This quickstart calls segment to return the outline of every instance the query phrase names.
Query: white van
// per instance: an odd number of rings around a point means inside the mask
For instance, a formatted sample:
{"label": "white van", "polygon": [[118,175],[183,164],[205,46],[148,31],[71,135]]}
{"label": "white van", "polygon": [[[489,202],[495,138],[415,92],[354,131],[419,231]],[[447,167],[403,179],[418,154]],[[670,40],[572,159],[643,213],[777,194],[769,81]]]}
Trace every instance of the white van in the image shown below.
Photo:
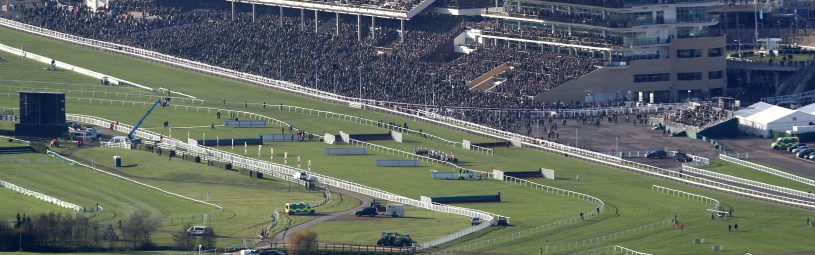
{"label": "white van", "polygon": [[187,230],[187,234],[189,235],[200,236],[204,234],[207,228],[207,226],[192,226]]}
{"label": "white van", "polygon": [[383,213],[384,216],[397,217],[404,217],[405,211],[404,206],[401,204],[389,204],[387,205],[386,206],[386,210],[384,214]]}

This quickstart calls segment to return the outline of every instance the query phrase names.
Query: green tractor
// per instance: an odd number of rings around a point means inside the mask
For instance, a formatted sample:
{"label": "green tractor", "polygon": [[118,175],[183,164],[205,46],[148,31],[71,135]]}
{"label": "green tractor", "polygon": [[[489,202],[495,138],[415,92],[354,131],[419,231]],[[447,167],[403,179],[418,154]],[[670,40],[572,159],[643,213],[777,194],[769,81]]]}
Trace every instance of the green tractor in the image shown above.
{"label": "green tractor", "polygon": [[404,235],[396,233],[387,232],[383,232],[381,238],[377,241],[377,245],[383,246],[400,247],[408,247],[413,245],[414,243],[409,235]]}
{"label": "green tractor", "polygon": [[778,137],[776,141],[771,144],[772,149],[780,149],[785,150],[790,147],[795,146],[799,144],[799,140],[798,137]]}

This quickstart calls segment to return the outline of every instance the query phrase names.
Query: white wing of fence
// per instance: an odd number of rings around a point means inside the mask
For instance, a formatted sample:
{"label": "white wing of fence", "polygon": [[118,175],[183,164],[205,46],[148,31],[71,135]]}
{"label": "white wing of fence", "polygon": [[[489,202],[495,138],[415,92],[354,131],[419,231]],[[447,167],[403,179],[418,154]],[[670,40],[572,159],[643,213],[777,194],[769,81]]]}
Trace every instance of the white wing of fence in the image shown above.
{"label": "white wing of fence", "polygon": [[732,157],[720,153],[719,158],[722,160],[742,166],[763,172],[805,184],[815,187],[815,180],[810,179],[799,176],[769,167]]}
{"label": "white wing of fence", "polygon": [[221,77],[244,81],[262,86],[286,91],[300,95],[321,99],[330,102],[351,105],[360,105],[364,109],[390,113],[418,121],[422,121],[444,126],[457,130],[499,139],[508,140],[516,138],[521,140],[523,146],[585,160],[634,172],[661,177],[692,185],[766,201],[770,201],[787,205],[815,209],[812,205],[783,200],[776,197],[766,196],[753,190],[733,189],[724,185],[710,185],[720,183],[695,177],[693,181],[680,178],[672,171],[630,161],[614,156],[582,149],[492,128],[477,124],[439,115],[432,112],[402,108],[393,105],[393,109],[380,106],[388,103],[343,96],[286,82],[206,64],[129,46],[95,40],[58,32],[18,22],[0,17],[0,25],[26,32],[93,48],[132,56],[159,62],[186,69],[205,73]]}
{"label": "white wing of fence", "polygon": [[41,193],[24,188],[15,184],[0,180],[0,187],[3,187],[24,195],[33,197],[40,200],[65,208],[80,212],[84,212],[84,208],[78,205],[61,200]]}
{"label": "white wing of fence", "polygon": [[[317,177],[318,183],[328,186],[342,189],[381,199],[439,212],[455,214],[472,218],[480,218],[491,223],[473,226],[448,236],[419,245],[420,249],[436,246],[483,229],[495,224],[498,217],[504,217],[495,214],[477,210],[448,205],[424,202],[363,185],[323,175],[312,173],[311,175]],[[266,175],[273,176],[289,181],[295,174],[299,174],[302,170],[271,162],[251,158],[232,153],[188,143],[170,138],[165,138],[157,133],[142,129],[138,129],[133,135],[152,141],[162,141],[163,146],[196,154],[204,159],[230,163],[237,167],[260,172]],[[111,121],[106,119],[78,114],[67,114],[68,120],[100,126],[107,126]],[[115,130],[121,132],[129,132],[133,126],[121,123],[115,126]]]}

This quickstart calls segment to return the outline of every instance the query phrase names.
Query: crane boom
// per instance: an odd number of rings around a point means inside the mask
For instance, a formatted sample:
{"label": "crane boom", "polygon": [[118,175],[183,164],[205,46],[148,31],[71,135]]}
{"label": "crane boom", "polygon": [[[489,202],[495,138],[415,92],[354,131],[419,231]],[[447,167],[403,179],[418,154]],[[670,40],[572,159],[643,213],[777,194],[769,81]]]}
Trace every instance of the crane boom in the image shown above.
{"label": "crane boom", "polygon": [[130,131],[127,136],[130,140],[134,140],[134,139],[133,135],[143,122],[151,113],[156,107],[158,105],[161,103],[162,99],[158,99],[151,107],[143,116],[133,127]]}

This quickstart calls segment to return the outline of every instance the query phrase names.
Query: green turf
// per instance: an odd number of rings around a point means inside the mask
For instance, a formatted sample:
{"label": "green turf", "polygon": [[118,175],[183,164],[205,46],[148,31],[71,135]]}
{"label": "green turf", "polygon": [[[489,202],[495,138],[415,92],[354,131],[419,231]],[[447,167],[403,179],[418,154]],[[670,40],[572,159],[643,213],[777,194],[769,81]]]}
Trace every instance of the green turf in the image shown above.
{"label": "green turf", "polygon": [[[632,249],[661,254],[709,254],[711,244],[722,244],[728,248],[727,254],[740,254],[746,250],[755,253],[811,251],[815,248],[803,241],[812,236],[813,230],[804,226],[806,217],[813,217],[811,212],[703,190],[549,154],[523,149],[498,149],[495,157],[471,152],[457,151],[456,155],[469,167],[485,170],[495,168],[513,171],[534,169],[544,167],[556,170],[557,180],[535,180],[544,183],[594,195],[607,202],[606,211],[599,217],[577,224],[566,225],[481,247],[477,251],[509,253],[534,254],[547,243],[559,247],[595,237],[628,230],[639,225],[669,219],[676,215],[688,226],[682,232],[670,226],[644,231],[630,231],[616,239],[558,251],[562,254],[613,244],[620,244]],[[588,209],[589,205],[572,206],[573,199],[564,199],[555,195],[527,190],[507,184],[488,182],[433,181],[429,179],[429,166],[413,169],[372,167],[372,157],[383,158],[396,157],[384,155],[340,157],[320,156],[323,147],[312,143],[271,143],[277,153],[284,150],[313,160],[318,172],[369,185],[412,197],[422,194],[440,195],[496,192],[500,189],[508,201],[500,204],[469,204],[464,206],[486,210],[512,217],[512,226],[478,234],[474,240],[487,240],[576,215],[581,209]],[[403,123],[401,118],[348,108],[229,81],[170,68],[147,62],[76,47],[0,29],[0,42],[25,44],[28,49],[44,55],[57,57],[67,62],[148,85],[156,84],[209,100],[211,106],[223,106],[221,100],[227,99],[232,109],[243,109],[243,101],[292,104]],[[704,204],[650,191],[652,183],[720,199],[726,206],[735,208],[736,219],[710,221]],[[271,112],[266,113],[312,132],[329,131],[366,132],[383,130],[352,125],[342,121],[331,121],[289,113]],[[110,118],[126,123],[134,123],[145,109],[141,106],[104,105],[81,103],[71,103],[68,111]],[[159,110],[147,120],[145,127],[156,128],[165,120],[171,120],[171,126],[208,125],[215,121],[214,112],[202,117],[192,111]],[[479,141],[490,140],[407,120],[412,128],[428,131],[457,141],[463,138]],[[408,150],[416,146],[432,147],[448,151],[452,146],[407,136],[408,143],[401,145],[385,142],[379,143]],[[223,135],[254,136],[258,130],[231,130]],[[727,233],[726,226],[738,222],[743,232]],[[702,237],[709,241],[703,245],[692,245],[693,239]],[[174,137],[185,138],[187,132],[173,130]],[[330,222],[328,226],[316,226],[332,233],[334,228]],[[250,111],[263,112],[262,107],[250,106]],[[581,177],[579,183],[572,178],[579,173]],[[0,105],[14,105],[10,99]],[[189,132],[195,137],[194,131],[205,132],[203,128]]]}

